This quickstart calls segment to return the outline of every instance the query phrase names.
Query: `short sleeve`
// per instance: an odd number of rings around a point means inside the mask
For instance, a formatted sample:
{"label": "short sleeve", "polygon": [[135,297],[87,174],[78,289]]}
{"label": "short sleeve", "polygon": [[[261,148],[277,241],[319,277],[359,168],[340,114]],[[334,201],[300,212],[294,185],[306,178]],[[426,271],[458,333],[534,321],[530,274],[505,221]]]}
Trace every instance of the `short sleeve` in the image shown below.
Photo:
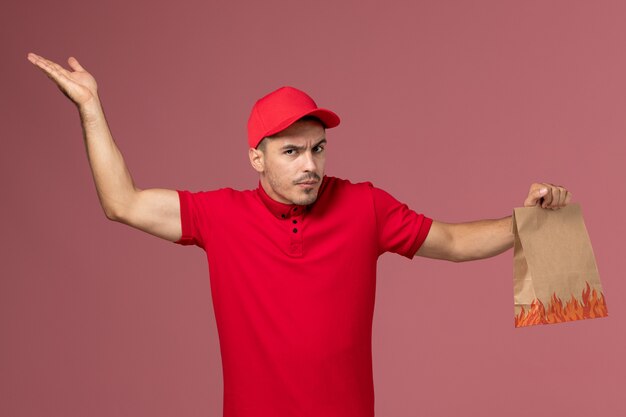
{"label": "short sleeve", "polygon": [[182,235],[180,239],[173,243],[184,245],[195,245],[200,247],[204,247],[204,241],[202,235],[202,219],[201,215],[202,211],[201,203],[199,197],[200,193],[193,193],[183,190],[177,190],[179,196],[180,206],[180,212]]}
{"label": "short sleeve", "polygon": [[408,258],[413,258],[415,254],[426,238],[432,224],[432,219],[417,213],[404,204],[397,200],[388,193],[382,190],[372,186],[372,192],[374,203],[377,226],[378,241],[380,253],[391,252],[399,254]]}

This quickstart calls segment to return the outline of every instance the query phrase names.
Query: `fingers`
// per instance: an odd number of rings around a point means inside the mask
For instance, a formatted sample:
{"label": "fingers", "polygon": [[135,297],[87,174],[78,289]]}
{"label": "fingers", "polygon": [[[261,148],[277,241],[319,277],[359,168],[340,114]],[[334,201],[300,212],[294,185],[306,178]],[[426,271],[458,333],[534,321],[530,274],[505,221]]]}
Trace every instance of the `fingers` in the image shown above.
{"label": "fingers", "polygon": [[64,80],[69,81],[69,72],[63,68],[59,65],[51,61],[32,53],[27,56],[29,60],[43,71],[53,80],[58,83]]}
{"label": "fingers", "polygon": [[564,203],[566,191],[563,187],[558,186],[558,187],[554,189],[553,194],[554,195],[553,202],[553,209],[555,209],[560,208],[564,206]]}
{"label": "fingers", "polygon": [[572,196],[570,192],[565,188],[561,186],[547,183],[536,183],[531,186],[527,199],[524,204],[527,207],[535,206],[539,205],[543,208],[556,210],[565,206],[570,203]]}
{"label": "fingers", "polygon": [[559,202],[557,208],[559,208],[564,207],[570,203],[572,196],[570,192],[566,189],[563,187],[559,187],[561,193],[560,196]]}
{"label": "fingers", "polygon": [[565,201],[564,199],[564,204],[566,205],[570,204],[572,198],[572,194],[568,191],[567,190]]}
{"label": "fingers", "polygon": [[554,210],[564,207],[571,201],[571,194],[568,190],[561,186],[557,185],[550,184],[546,184],[548,189],[548,194],[546,195],[551,198],[545,198],[542,204],[542,208],[548,208]]}
{"label": "fingers", "polygon": [[557,190],[550,184],[544,184],[548,190],[541,203],[541,207],[543,208],[547,208],[552,207],[553,202],[558,201],[559,195],[558,190]]}

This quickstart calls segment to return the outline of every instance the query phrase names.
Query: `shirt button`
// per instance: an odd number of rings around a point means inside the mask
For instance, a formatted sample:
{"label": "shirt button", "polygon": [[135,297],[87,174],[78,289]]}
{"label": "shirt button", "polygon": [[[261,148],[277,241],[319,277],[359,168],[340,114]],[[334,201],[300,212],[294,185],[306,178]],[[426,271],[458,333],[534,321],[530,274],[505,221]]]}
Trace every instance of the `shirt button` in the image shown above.
{"label": "shirt button", "polygon": [[297,224],[297,220],[292,220],[293,224]]}
{"label": "shirt button", "polygon": [[293,233],[297,233],[298,229],[296,228],[294,228],[293,231]]}
{"label": "shirt button", "polygon": [[283,219],[287,216],[285,214],[281,214],[281,216]]}

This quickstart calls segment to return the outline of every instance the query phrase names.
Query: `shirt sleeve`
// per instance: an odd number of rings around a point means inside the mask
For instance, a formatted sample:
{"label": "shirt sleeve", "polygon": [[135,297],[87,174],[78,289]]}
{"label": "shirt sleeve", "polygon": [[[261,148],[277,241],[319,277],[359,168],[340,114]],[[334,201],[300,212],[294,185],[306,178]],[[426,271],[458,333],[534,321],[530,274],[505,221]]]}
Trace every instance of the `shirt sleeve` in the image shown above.
{"label": "shirt sleeve", "polygon": [[184,190],[177,190],[179,196],[182,237],[173,243],[184,245],[195,245],[204,248],[204,240],[202,234],[202,208],[200,198],[201,193],[194,193]]}
{"label": "shirt sleeve", "polygon": [[372,191],[374,203],[377,227],[379,250],[381,254],[385,252],[391,252],[399,254],[408,258],[413,258],[415,254],[426,238],[432,224],[432,219],[415,212],[406,205],[398,201],[388,193],[382,190],[372,186]]}

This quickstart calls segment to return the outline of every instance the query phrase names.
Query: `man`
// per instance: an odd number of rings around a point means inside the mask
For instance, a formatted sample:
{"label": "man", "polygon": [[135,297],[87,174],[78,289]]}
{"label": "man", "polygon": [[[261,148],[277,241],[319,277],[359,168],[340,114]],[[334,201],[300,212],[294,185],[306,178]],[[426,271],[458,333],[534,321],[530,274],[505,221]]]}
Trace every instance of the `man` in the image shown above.
{"label": "man", "polygon": [[[107,217],[176,243],[201,246],[206,251],[223,364],[224,390],[224,417],[269,416],[365,417],[375,415],[371,349],[371,336],[377,259],[383,252],[394,252],[410,258],[416,255],[458,262],[494,256],[512,247],[511,217],[458,224],[440,223],[413,211],[387,193],[367,183],[356,184],[324,175],[326,131],[341,122],[334,112],[318,107],[305,92],[285,86],[256,101],[248,122],[249,160],[259,175],[259,185],[255,190],[237,191],[229,188],[193,193],[184,190],[142,189],[136,187],[108,128],[97,93],[96,81],[72,56],[68,61],[73,72],[32,53],[27,59],[44,71],[79,108],[88,155],[100,202]],[[533,183],[523,205],[557,209],[568,204],[572,196],[564,187]]]}

